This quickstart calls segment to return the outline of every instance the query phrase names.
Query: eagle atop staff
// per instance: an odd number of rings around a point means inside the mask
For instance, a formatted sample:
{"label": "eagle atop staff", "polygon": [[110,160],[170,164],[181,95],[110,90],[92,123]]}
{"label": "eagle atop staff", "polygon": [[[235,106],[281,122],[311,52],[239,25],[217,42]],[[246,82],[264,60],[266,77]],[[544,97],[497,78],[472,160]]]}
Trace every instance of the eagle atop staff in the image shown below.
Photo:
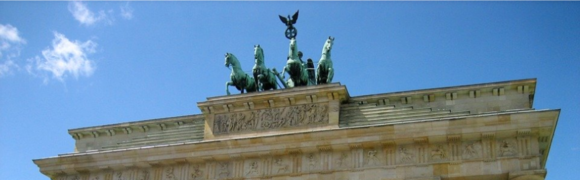
{"label": "eagle atop staff", "polygon": [[289,14],[287,18],[283,16],[279,15],[280,20],[289,28],[294,26],[292,25],[295,24],[298,18],[299,13],[299,9],[291,18]]}
{"label": "eagle atop staff", "polygon": [[291,18],[289,14],[287,18],[286,17],[279,15],[280,20],[284,23],[287,27],[285,34],[288,39],[294,38],[297,34],[297,32],[296,28],[293,27],[293,24],[295,24],[298,18],[299,10],[297,10],[297,12],[293,14]]}

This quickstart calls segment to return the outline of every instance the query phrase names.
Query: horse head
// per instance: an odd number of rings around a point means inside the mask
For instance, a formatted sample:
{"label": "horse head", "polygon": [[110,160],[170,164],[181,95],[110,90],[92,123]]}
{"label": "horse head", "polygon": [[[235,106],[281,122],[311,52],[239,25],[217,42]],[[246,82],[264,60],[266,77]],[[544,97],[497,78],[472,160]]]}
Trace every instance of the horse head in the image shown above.
{"label": "horse head", "polygon": [[299,59],[298,54],[298,50],[296,40],[295,38],[291,38],[289,48],[289,58],[293,60],[297,60]]}
{"label": "horse head", "polygon": [[228,69],[230,65],[235,68],[240,66],[237,64],[239,64],[239,63],[236,57],[231,53],[226,53],[225,56],[225,65]]}
{"label": "horse head", "polygon": [[330,36],[329,36],[325,43],[323,47],[322,54],[324,55],[328,55],[329,57],[330,53],[331,49],[332,49],[333,43],[335,38],[334,38]]}
{"label": "horse head", "polygon": [[254,63],[259,64],[263,64],[264,62],[264,54],[263,50],[260,46],[259,44],[254,46],[254,57],[256,62]]}

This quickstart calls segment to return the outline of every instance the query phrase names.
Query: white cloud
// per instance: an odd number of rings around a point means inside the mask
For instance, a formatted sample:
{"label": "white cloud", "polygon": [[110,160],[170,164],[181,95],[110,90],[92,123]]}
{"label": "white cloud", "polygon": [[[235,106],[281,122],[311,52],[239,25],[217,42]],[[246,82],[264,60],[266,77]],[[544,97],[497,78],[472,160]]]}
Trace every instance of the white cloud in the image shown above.
{"label": "white cloud", "polygon": [[17,28],[14,27],[9,24],[5,25],[0,24],[0,39],[9,41],[17,43],[25,43],[25,40],[20,37]]}
{"label": "white cloud", "polygon": [[105,12],[101,10],[98,14],[93,13],[86,5],[79,1],[74,1],[69,3],[69,7],[68,8],[76,20],[77,20],[82,24],[88,26],[90,26],[100,21],[105,21],[110,24],[112,23],[112,20],[108,18],[106,13]]}
{"label": "white cloud", "polygon": [[[53,75],[52,77],[62,82],[69,74],[76,78],[80,76],[91,76],[96,68],[94,61],[88,59],[87,55],[95,52],[97,44],[90,40],[85,42],[71,41],[61,34],[57,32],[53,32],[55,37],[52,42],[52,47],[42,51],[42,57],[34,57],[35,65],[35,69],[41,72],[47,72]],[[31,65],[25,68],[31,73],[32,69]],[[48,81],[48,77],[45,77],[45,82]]]}
{"label": "white cloud", "polygon": [[128,1],[125,5],[120,7],[121,12],[120,13],[121,17],[123,17],[125,19],[129,20],[133,18],[133,10],[134,12],[133,8],[130,7]]}
{"label": "white cloud", "polygon": [[18,29],[14,27],[9,24],[6,25],[0,24],[0,78],[12,72],[12,69],[17,69],[20,67],[12,60],[20,55],[20,49],[23,44],[26,44],[26,41],[21,37],[19,35]]}

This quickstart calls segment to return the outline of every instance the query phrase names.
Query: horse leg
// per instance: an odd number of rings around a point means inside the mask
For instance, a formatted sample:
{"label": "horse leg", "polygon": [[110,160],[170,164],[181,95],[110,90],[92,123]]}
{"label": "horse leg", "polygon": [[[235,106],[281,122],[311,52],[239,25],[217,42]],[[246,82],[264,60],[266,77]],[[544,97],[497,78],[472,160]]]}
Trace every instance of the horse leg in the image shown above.
{"label": "horse leg", "polygon": [[260,83],[259,83],[260,81],[258,80],[259,76],[256,72],[255,70],[253,76],[256,81],[255,84],[256,91],[260,91],[261,87],[260,89]]}
{"label": "horse leg", "polygon": [[279,86],[277,81],[273,74],[270,74],[270,80],[269,80],[271,84],[273,89],[275,90],[279,87],[276,86]]}
{"label": "horse leg", "polygon": [[316,76],[315,74],[316,80],[316,84],[322,84],[320,77],[321,72],[320,71],[322,67],[321,68],[321,64],[318,64],[318,66],[316,70]]}
{"label": "horse leg", "polygon": [[233,82],[229,81],[231,82],[226,82],[226,91],[227,95],[230,95],[229,86],[233,86]]}
{"label": "horse leg", "polygon": [[285,76],[288,66],[284,66],[283,70],[281,74],[282,74],[282,79],[285,79]]}
{"label": "horse leg", "polygon": [[333,78],[334,72],[333,68],[328,68],[328,72],[327,83],[331,83]]}
{"label": "horse leg", "polygon": [[260,74],[254,79],[256,79],[255,81],[257,85],[258,88],[257,91],[262,90],[260,91],[264,91],[267,89],[264,89],[264,83],[262,83],[262,78],[264,78],[262,74]]}

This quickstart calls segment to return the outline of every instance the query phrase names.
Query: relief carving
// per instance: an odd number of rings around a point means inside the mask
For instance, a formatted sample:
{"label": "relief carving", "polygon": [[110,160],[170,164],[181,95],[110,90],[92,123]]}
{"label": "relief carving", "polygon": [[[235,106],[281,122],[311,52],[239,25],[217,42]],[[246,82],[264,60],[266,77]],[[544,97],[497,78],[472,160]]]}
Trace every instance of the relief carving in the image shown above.
{"label": "relief carving", "polygon": [[400,160],[401,163],[413,163],[414,154],[409,151],[408,148],[404,147],[400,147],[402,148],[399,148]]}
{"label": "relief carving", "polygon": [[500,152],[501,156],[513,156],[517,154],[515,146],[515,143],[507,140],[503,140],[500,147]]}
{"label": "relief carving", "polygon": [[377,156],[377,151],[375,150],[371,150],[367,151],[367,165],[378,165],[379,159]]}
{"label": "relief carving", "polygon": [[247,173],[245,174],[248,175],[253,175],[251,174],[255,175],[258,174],[258,167],[259,169],[258,162],[256,161],[252,161],[251,163],[250,161],[249,168],[249,169]]}
{"label": "relief carving", "polygon": [[341,152],[337,160],[338,166],[338,167],[342,167],[346,166],[348,162],[347,163],[348,154],[345,152]]}
{"label": "relief carving", "polygon": [[171,180],[176,179],[174,173],[174,167],[169,167],[165,169],[165,177],[167,180]]}
{"label": "relief carving", "polygon": [[481,145],[477,143],[473,142],[475,143],[468,143],[465,147],[463,153],[463,157],[466,159],[478,158],[479,157],[479,153],[481,148]]}
{"label": "relief carving", "polygon": [[145,170],[141,171],[139,176],[138,177],[139,179],[137,180],[149,180],[150,178],[150,174],[148,170]]}
{"label": "relief carving", "polygon": [[306,156],[306,157],[308,161],[309,168],[312,169],[316,168],[316,157],[314,153],[311,153]]}
{"label": "relief carving", "polygon": [[226,178],[230,176],[229,168],[229,164],[227,162],[223,162],[218,164],[219,168],[218,166],[218,177],[221,178]]}
{"label": "relief carving", "polygon": [[447,157],[446,150],[440,145],[437,146],[431,150],[431,159],[434,160],[438,160],[445,159]]}
{"label": "relief carving", "polygon": [[274,161],[274,165],[275,165],[277,169],[276,173],[284,173],[288,171],[289,169],[289,168],[288,164],[284,163],[282,159],[280,158],[276,158]]}
{"label": "relief carving", "polygon": [[235,132],[263,130],[287,127],[291,127],[314,124],[323,124],[328,122],[328,104],[305,104],[303,105],[286,107],[265,109],[251,111],[223,114],[215,114],[214,119],[213,130],[214,134],[222,134]]}
{"label": "relief carving", "polygon": [[201,179],[203,174],[203,171],[201,171],[199,165],[197,164],[194,165],[193,164],[190,172],[190,180],[192,180]]}
{"label": "relief carving", "polygon": [[123,172],[116,172],[114,176],[114,180],[124,180],[123,177]]}

